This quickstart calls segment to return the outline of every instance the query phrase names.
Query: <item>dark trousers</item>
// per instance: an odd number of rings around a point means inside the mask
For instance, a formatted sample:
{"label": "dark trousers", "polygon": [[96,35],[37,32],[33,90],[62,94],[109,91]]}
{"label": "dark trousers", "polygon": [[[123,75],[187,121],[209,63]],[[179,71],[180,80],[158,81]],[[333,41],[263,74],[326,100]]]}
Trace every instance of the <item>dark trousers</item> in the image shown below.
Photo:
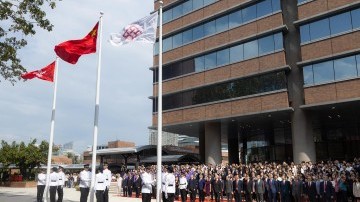
{"label": "dark trousers", "polygon": [[109,201],[109,197],[108,194],[109,189],[107,186],[106,188],[103,192],[103,202],[108,202]]}
{"label": "dark trousers", "polygon": [[186,189],[180,189],[181,201],[184,202],[187,200],[187,193]]}
{"label": "dark trousers", "polygon": [[133,192],[132,188],[133,187],[128,187],[128,197],[132,197],[132,190]]}
{"label": "dark trousers", "polygon": [[202,202],[203,202],[205,198],[205,195],[204,191],[199,189],[199,201]]}
{"label": "dark trousers", "polygon": [[232,202],[232,193],[230,192],[231,193],[226,193],[227,199],[228,202],[231,201]]}
{"label": "dark trousers", "polygon": [[242,198],[241,193],[240,191],[240,194],[238,190],[235,190],[234,193],[235,202],[241,202]]}
{"label": "dark trousers", "polygon": [[97,202],[104,202],[104,190],[96,190],[96,196]]}
{"label": "dark trousers", "polygon": [[81,195],[80,198],[80,202],[87,202],[88,194],[89,196],[89,190],[91,189],[87,188],[80,187],[80,191]]}
{"label": "dark trousers", "polygon": [[164,201],[169,202],[174,202],[175,197],[175,193],[167,193],[167,197],[168,196],[166,200]]}
{"label": "dark trousers", "polygon": [[196,200],[196,190],[195,189],[191,189],[190,192],[190,201],[193,202]]}
{"label": "dark trousers", "polygon": [[37,185],[37,202],[42,202],[43,200],[43,195],[45,187],[45,185]]}
{"label": "dark trousers", "polygon": [[331,196],[328,196],[325,192],[322,196],[321,201],[324,202],[331,202]]}
{"label": "dark trousers", "polygon": [[151,200],[151,193],[142,193],[142,202],[150,202]]}
{"label": "dark trousers", "polygon": [[58,186],[57,189],[58,198],[57,202],[62,202],[63,200],[63,187],[62,186]]}
{"label": "dark trousers", "polygon": [[162,201],[166,202],[165,192],[162,192]]}
{"label": "dark trousers", "polygon": [[268,191],[269,202],[276,202],[277,200],[277,193],[276,192],[274,193],[270,191],[269,193]]}
{"label": "dark trousers", "polygon": [[299,194],[294,194],[293,192],[293,196],[294,202],[301,202],[301,195]]}
{"label": "dark trousers", "polygon": [[139,198],[140,194],[140,187],[135,187],[136,197],[137,198]]}
{"label": "dark trousers", "polygon": [[220,202],[221,193],[223,192],[214,192],[215,200],[216,202]]}
{"label": "dark trousers", "polygon": [[57,186],[50,186],[50,192],[49,190],[50,194],[50,202],[56,202],[56,194]]}
{"label": "dark trousers", "polygon": [[260,202],[264,201],[263,194],[263,193],[257,193],[256,196],[256,200],[258,201],[262,201]]}
{"label": "dark trousers", "polygon": [[123,196],[126,197],[127,197],[128,193],[127,187],[125,187],[127,186],[123,187]]}

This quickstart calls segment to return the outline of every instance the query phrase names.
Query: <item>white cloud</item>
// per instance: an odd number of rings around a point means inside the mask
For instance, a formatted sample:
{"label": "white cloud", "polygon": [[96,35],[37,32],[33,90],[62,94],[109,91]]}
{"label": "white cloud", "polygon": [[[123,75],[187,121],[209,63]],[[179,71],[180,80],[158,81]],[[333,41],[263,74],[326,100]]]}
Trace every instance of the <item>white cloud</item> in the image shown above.
{"label": "white cloud", "polygon": [[[48,9],[47,16],[54,25],[54,30],[50,32],[38,29],[37,34],[28,39],[28,46],[20,52],[23,65],[30,71],[44,67],[55,59],[54,46],[66,40],[82,38],[87,34],[99,19],[99,11],[104,11],[103,24],[102,71],[101,80],[99,131],[99,143],[105,143],[116,139],[132,141],[139,145],[146,144],[148,140],[148,131],[147,127],[151,125],[151,102],[148,98],[152,93],[152,72],[148,70],[152,63],[152,46],[148,44],[132,44],[121,47],[112,47],[107,41],[109,33],[120,31],[126,25],[149,14],[153,8],[153,1],[125,0],[109,0],[105,1],[87,0],[79,0],[75,1],[59,1],[55,10]],[[83,55],[75,66],[62,61],[59,65],[59,72],[55,132],[54,142],[59,145],[73,140],[79,152],[85,150],[87,145],[91,145],[93,132],[97,54]],[[0,94],[1,98],[0,103],[0,139],[9,140],[13,139],[27,141],[31,138],[49,141],[50,123],[53,94],[53,84],[36,79],[25,82],[19,82],[14,86],[5,82],[1,82]]]}

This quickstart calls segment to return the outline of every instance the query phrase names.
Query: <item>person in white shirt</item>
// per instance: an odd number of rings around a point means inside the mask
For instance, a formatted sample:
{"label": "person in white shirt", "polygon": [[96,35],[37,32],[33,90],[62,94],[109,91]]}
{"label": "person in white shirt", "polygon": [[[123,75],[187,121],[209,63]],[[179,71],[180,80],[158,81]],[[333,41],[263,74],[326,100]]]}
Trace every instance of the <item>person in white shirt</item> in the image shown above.
{"label": "person in white shirt", "polygon": [[162,197],[162,201],[166,201],[167,200],[165,196],[166,189],[165,188],[165,179],[168,173],[167,171],[167,167],[164,167],[163,170],[162,174],[161,178],[162,177],[161,181],[162,183],[161,182]]}
{"label": "person in white shirt", "polygon": [[97,202],[104,202],[104,192],[106,188],[106,177],[103,173],[103,170],[100,168],[98,168],[96,173],[97,173],[95,177],[95,182],[94,189],[96,193],[96,196]]}
{"label": "person in white shirt", "polygon": [[117,184],[117,192],[119,195],[120,196],[121,196],[122,188],[122,183],[123,179],[120,174],[117,174],[117,180],[116,178]]}
{"label": "person in white shirt", "polygon": [[41,169],[40,172],[37,177],[37,202],[42,202],[43,200],[43,195],[46,184],[46,175],[44,169]]}
{"label": "person in white shirt", "polygon": [[173,174],[173,170],[172,166],[169,166],[168,169],[168,173],[165,178],[165,197],[167,202],[174,202],[175,192],[175,175]]}
{"label": "person in white shirt", "polygon": [[181,173],[181,176],[179,180],[179,186],[181,198],[181,201],[184,202],[187,200],[187,189],[188,183],[184,173]]}
{"label": "person in white shirt", "polygon": [[79,186],[80,188],[80,194],[81,192],[80,198],[80,202],[87,202],[87,197],[88,199],[90,185],[91,179],[91,172],[89,170],[89,164],[85,164],[84,166],[84,170],[80,172],[79,176],[80,180]]}
{"label": "person in white shirt", "polygon": [[63,200],[63,189],[65,181],[65,175],[63,171],[63,167],[59,166],[58,173],[59,182],[57,190],[58,195],[58,199],[57,202],[62,202]]}
{"label": "person in white shirt", "polygon": [[106,182],[105,181],[106,188],[104,192],[104,202],[108,202],[109,200],[108,193],[112,177],[111,171],[108,169],[108,165],[109,164],[105,163],[103,165],[104,169],[103,172],[104,176],[105,174]]}
{"label": "person in white shirt", "polygon": [[53,167],[49,177],[50,179],[49,185],[50,187],[50,202],[56,202],[56,193],[59,181],[58,173],[57,172],[57,168],[55,167]]}
{"label": "person in white shirt", "polygon": [[149,168],[146,168],[144,172],[144,170],[141,170],[141,174],[140,175],[142,182],[141,192],[142,194],[142,202],[150,202],[151,200],[152,187],[153,181],[152,177],[149,173]]}

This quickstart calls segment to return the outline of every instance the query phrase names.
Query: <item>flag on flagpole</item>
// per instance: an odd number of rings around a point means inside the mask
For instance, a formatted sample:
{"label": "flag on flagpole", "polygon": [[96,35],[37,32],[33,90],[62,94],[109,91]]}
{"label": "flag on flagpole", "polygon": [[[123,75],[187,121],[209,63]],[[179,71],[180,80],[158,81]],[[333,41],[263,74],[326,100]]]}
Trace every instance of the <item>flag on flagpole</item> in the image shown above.
{"label": "flag on flagpole", "polygon": [[114,33],[110,34],[110,43],[115,46],[119,46],[124,45],[130,42],[138,42],[151,43],[155,43],[156,37],[157,22],[158,18],[158,13],[156,12],[139,20],[130,24],[123,28],[123,30],[119,33]]}
{"label": "flag on flagpole", "polygon": [[58,56],[63,60],[67,62],[72,64],[76,64],[81,55],[93,53],[97,52],[96,51],[96,47],[98,31],[98,22],[91,31],[82,39],[65,41],[65,42],[59,44],[59,45],[55,46],[55,51]]}
{"label": "flag on flagpole", "polygon": [[36,77],[40,79],[52,82],[54,81],[54,75],[55,65],[55,61],[53,62],[47,66],[39,70],[34,71],[26,73],[20,76],[24,79],[32,79]]}

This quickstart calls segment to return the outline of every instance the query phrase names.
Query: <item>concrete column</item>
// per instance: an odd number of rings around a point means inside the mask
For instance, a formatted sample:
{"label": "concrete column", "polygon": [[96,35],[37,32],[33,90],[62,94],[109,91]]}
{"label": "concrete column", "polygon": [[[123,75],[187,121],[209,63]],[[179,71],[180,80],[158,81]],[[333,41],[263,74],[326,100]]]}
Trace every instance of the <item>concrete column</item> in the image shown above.
{"label": "concrete column", "polygon": [[205,123],[205,163],[208,164],[220,164],[222,160],[221,153],[221,123],[219,122],[214,122],[212,123]]}
{"label": "concrete column", "polygon": [[228,152],[229,164],[239,164],[239,145],[238,130],[238,126],[237,122],[232,122],[228,124],[228,146]]}
{"label": "concrete column", "polygon": [[293,107],[294,111],[291,116],[292,128],[293,159],[295,163],[299,163],[302,161],[316,161],[315,146],[312,135],[311,120],[309,120],[304,111],[299,107],[304,104],[303,76],[302,69],[297,66],[297,62],[301,61],[300,32],[292,23],[298,19],[298,11],[297,0],[281,0],[284,22],[288,28],[288,32],[284,35],[284,46],[286,53],[286,63],[292,68],[290,72],[287,73],[289,101],[291,107]]}
{"label": "concrete column", "polygon": [[205,131],[204,124],[199,124],[199,151],[200,159],[201,163],[205,163]]}

